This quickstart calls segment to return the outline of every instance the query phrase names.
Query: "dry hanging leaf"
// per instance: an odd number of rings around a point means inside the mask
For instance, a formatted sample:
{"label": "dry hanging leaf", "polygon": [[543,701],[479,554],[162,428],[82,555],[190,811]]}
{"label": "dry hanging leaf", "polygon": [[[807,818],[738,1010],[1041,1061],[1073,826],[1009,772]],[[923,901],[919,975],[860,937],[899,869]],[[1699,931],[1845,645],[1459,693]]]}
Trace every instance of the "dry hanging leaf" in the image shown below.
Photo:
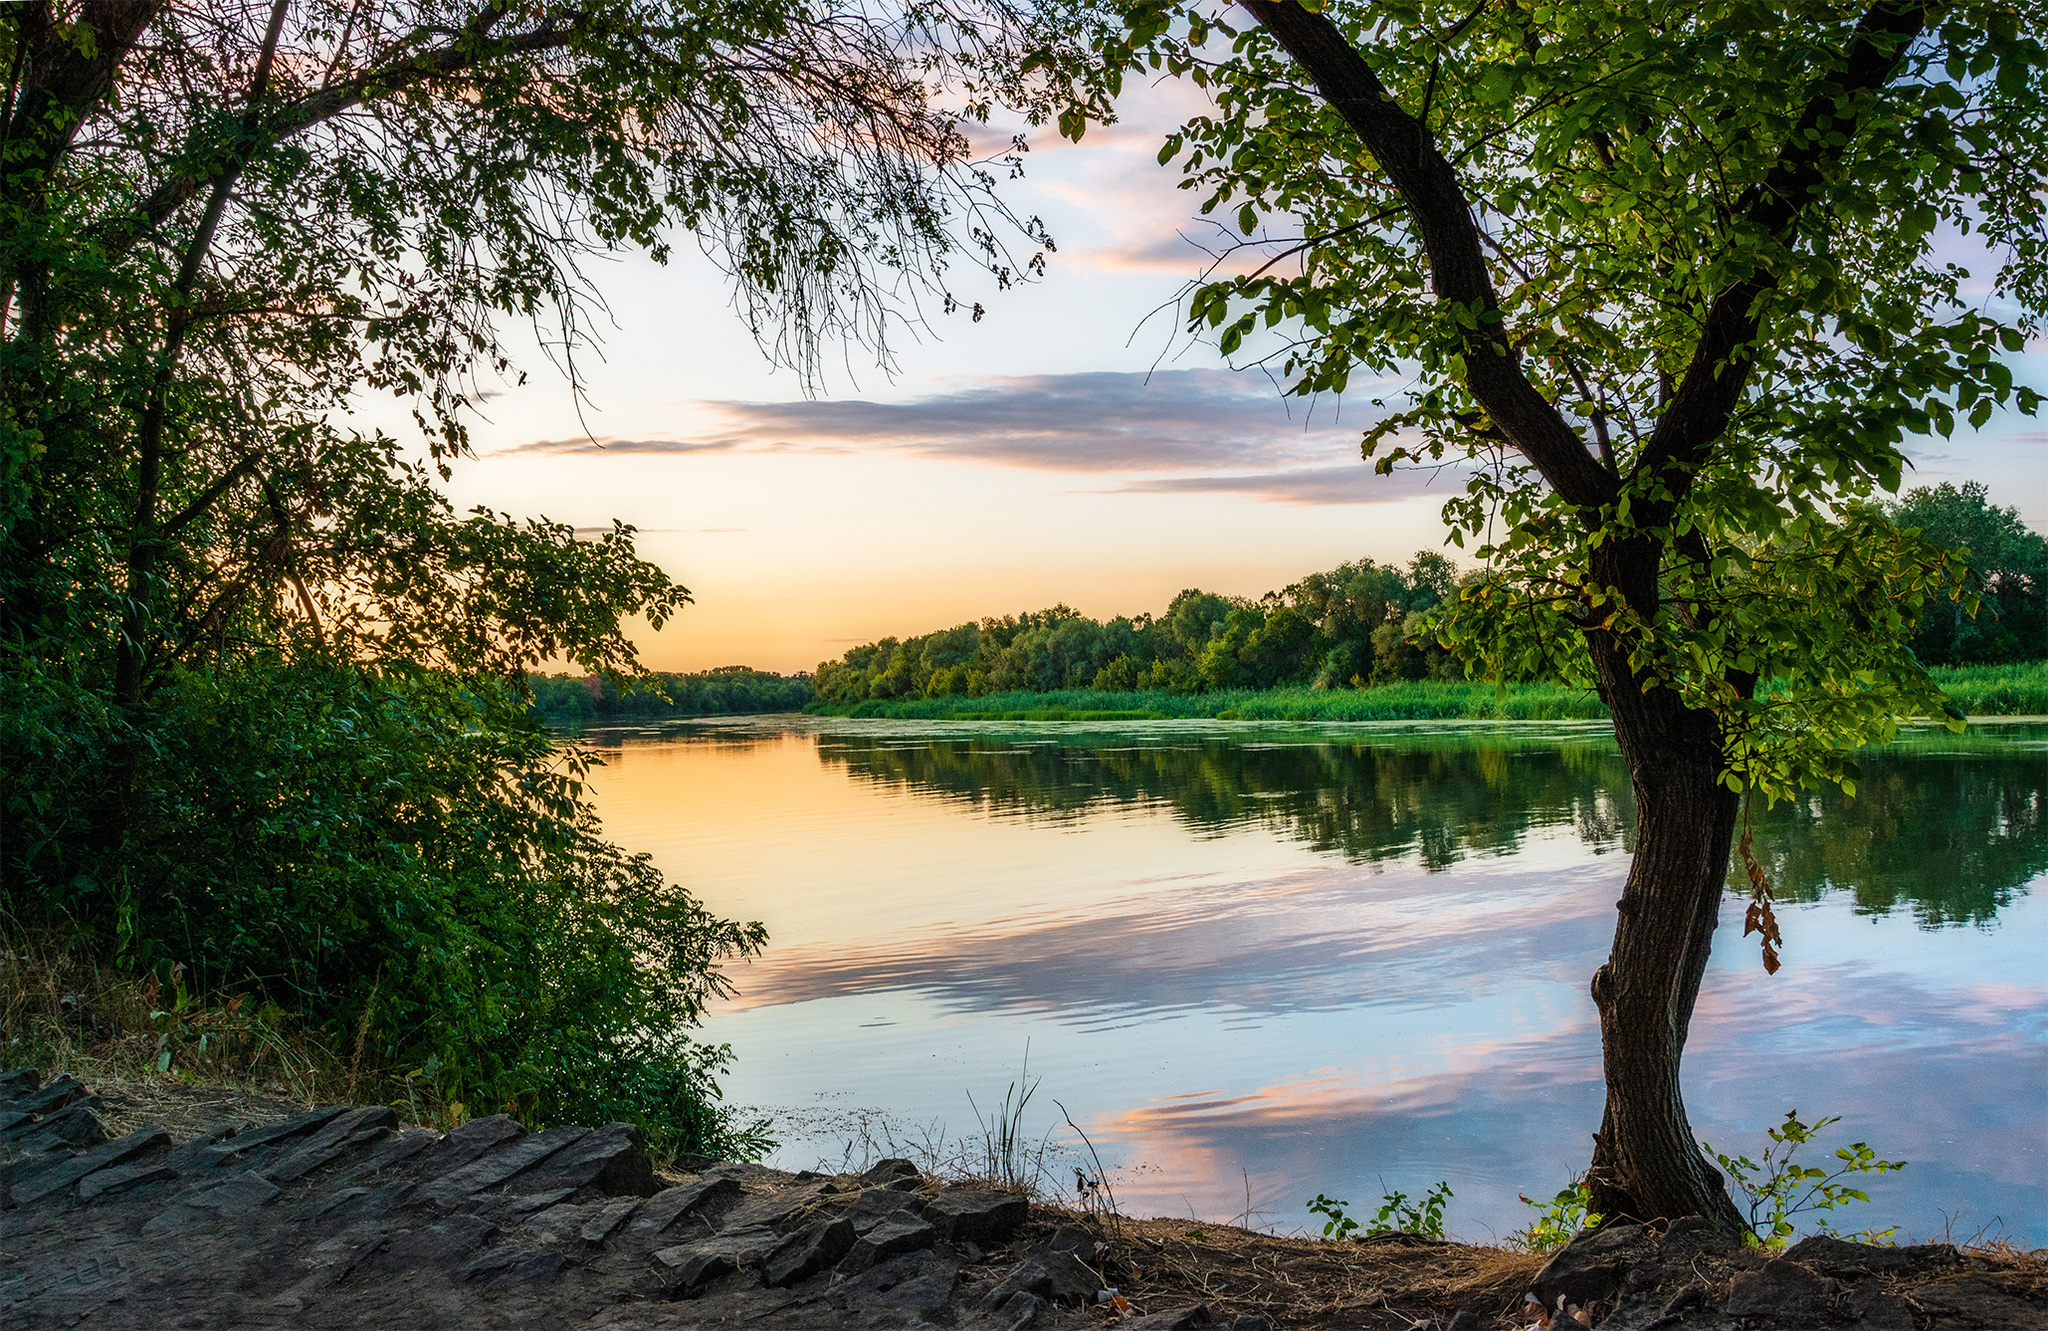
{"label": "dry hanging leaf", "polygon": [[1752,851],[1752,830],[1745,826],[1739,845],[1739,851],[1752,887],[1752,897],[1745,913],[1744,937],[1754,932],[1759,934],[1763,963],[1767,974],[1775,974],[1781,967],[1778,949],[1783,940],[1772,908],[1772,891],[1768,880]]}

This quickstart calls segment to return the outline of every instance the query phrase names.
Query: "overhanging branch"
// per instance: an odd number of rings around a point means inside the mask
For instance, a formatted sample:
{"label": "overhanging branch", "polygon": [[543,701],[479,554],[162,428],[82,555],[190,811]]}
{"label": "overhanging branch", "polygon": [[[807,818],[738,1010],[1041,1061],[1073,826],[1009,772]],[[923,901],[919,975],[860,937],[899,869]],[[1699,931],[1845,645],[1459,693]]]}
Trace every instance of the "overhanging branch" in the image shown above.
{"label": "overhanging branch", "polygon": [[[1841,73],[1816,86],[1770,172],[1737,201],[1739,221],[1790,246],[1800,224],[1808,220],[1813,196],[1826,179],[1832,158],[1842,155],[1861,127],[1860,95],[1881,88],[1894,77],[1911,42],[1924,30],[1929,9],[1924,4],[1884,2],[1871,7],[1856,26]],[[1638,473],[1662,477],[1675,500],[1688,490],[1745,392],[1755,361],[1748,349],[1759,334],[1756,303],[1780,281],[1777,270],[1761,265],[1753,276],[1722,291],[1706,314],[1698,343],[1638,463]]]}
{"label": "overhanging branch", "polygon": [[1508,342],[1497,297],[1482,257],[1479,231],[1456,170],[1439,151],[1427,126],[1396,104],[1362,56],[1325,14],[1310,12],[1291,0],[1241,0],[1244,6],[1310,76],[1325,101],[1342,116],[1399,191],[1423,243],[1437,300],[1466,307],[1473,323],[1465,338],[1466,385],[1510,443],[1534,464],[1557,493],[1580,508],[1596,508],[1618,497],[1618,478],[1590,455],[1585,443],[1557,409],[1527,378]]}

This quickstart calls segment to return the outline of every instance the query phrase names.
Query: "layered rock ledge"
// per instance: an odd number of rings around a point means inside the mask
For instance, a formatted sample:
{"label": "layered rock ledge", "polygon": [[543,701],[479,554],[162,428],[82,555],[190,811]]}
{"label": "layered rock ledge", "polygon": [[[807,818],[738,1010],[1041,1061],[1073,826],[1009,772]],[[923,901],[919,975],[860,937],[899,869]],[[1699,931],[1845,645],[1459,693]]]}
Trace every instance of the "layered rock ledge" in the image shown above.
{"label": "layered rock ledge", "polygon": [[1130,1222],[1033,1207],[1014,1192],[934,1181],[903,1160],[836,1177],[701,1160],[686,1174],[657,1174],[635,1129],[620,1124],[529,1133],[505,1116],[474,1120],[446,1134],[402,1126],[391,1109],[334,1107],[177,1138],[160,1124],[109,1137],[106,1106],[75,1079],[0,1072],[0,1327],[183,1327],[965,1328],[974,1331],[1119,1325],[1134,1331],[1295,1326],[1479,1330],[1540,1322],[1628,1331],[1835,1327],[1888,1331],[2048,1327],[2048,1261],[1812,1240],[1770,1257],[1681,1224],[1660,1232],[1628,1226],[1581,1237],[1537,1272],[1535,1259],[1414,1239],[1330,1245],[1183,1222]]}

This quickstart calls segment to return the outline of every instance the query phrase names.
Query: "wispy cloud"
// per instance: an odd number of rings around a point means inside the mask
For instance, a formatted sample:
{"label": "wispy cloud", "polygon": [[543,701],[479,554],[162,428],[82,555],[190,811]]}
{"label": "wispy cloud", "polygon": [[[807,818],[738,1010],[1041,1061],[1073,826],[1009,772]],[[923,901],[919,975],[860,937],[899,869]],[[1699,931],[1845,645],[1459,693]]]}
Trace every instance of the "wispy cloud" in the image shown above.
{"label": "wispy cloud", "polygon": [[1131,477],[1123,491],[1157,493],[1233,492],[1294,504],[1360,503],[1414,495],[1430,488],[1430,473],[1376,479],[1356,457],[1356,440],[1376,414],[1352,401],[1286,399],[1266,377],[1218,370],[1169,370],[1150,374],[1106,372],[979,379],[955,389],[895,403],[855,399],[777,402],[707,401],[692,404],[705,432],[669,438],[539,441],[510,450],[522,454],[689,455],[773,452],[816,453],[878,450],[1038,471]]}
{"label": "wispy cloud", "polygon": [[1269,502],[1306,505],[1355,504],[1395,501],[1433,492],[1448,495],[1462,488],[1463,473],[1453,468],[1399,469],[1387,476],[1378,475],[1362,461],[1348,465],[1251,473],[1168,477],[1135,482],[1121,487],[1119,493],[1226,493],[1250,495]]}
{"label": "wispy cloud", "polygon": [[511,454],[544,455],[569,454],[599,450],[621,454],[682,454],[724,452],[743,447],[748,441],[738,438],[698,439],[625,439],[585,436],[553,440],[538,440],[503,451]]}

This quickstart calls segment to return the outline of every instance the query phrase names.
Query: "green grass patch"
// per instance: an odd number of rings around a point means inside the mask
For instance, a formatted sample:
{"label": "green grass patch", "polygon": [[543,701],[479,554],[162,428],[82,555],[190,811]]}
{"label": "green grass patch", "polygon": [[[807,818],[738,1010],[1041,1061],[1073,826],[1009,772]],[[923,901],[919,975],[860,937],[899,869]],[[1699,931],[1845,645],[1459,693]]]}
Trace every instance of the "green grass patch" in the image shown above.
{"label": "green grass patch", "polygon": [[944,714],[941,720],[1060,721],[1100,722],[1169,719],[1166,713],[1141,710],[1079,710],[1060,708],[1037,708],[996,713],[981,711],[960,711]]}
{"label": "green grass patch", "polygon": [[1544,720],[1605,718],[1607,712],[1594,695],[1551,685],[1512,685],[1503,690],[1485,682],[1420,681],[1360,689],[1315,690],[1301,685],[1268,690],[1230,690],[1199,694],[1065,690],[1047,693],[1014,692],[975,698],[955,696],[867,701],[859,704],[813,703],[804,710],[813,715],[890,719],[1101,722],[1170,719],[1226,719],[1308,721],[1513,719]]}
{"label": "green grass patch", "polygon": [[1935,668],[1930,672],[1958,708],[1968,716],[2048,716],[2048,660],[2022,663]]}
{"label": "green grass patch", "polygon": [[[1270,721],[1605,720],[1607,710],[1594,693],[1548,684],[1519,684],[1502,687],[1483,681],[1416,681],[1369,687],[1316,690],[1305,686],[1179,694],[1160,691],[1114,692],[1080,689],[1042,693],[1012,692],[975,698],[952,695],[833,704],[814,702],[803,710],[812,715],[905,720],[1095,722],[1214,718]],[[1931,673],[1967,716],[2048,715],[2048,661],[2018,664],[1935,668]]]}

